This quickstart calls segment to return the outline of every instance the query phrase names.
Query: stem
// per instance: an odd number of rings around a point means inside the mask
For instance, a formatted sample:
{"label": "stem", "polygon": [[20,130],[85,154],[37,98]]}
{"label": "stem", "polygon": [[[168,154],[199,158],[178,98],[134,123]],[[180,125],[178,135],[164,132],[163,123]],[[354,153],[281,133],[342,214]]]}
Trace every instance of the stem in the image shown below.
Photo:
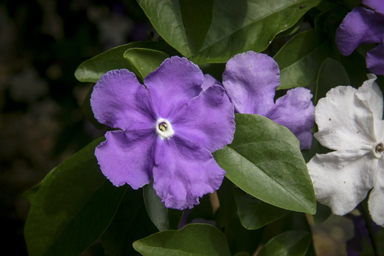
{"label": "stem", "polygon": [[360,209],[364,218],[365,223],[368,230],[369,236],[372,242],[374,252],[376,256],[382,256],[382,254],[381,254],[377,239],[376,238],[372,223],[368,212],[366,209],[362,204],[360,208]]}

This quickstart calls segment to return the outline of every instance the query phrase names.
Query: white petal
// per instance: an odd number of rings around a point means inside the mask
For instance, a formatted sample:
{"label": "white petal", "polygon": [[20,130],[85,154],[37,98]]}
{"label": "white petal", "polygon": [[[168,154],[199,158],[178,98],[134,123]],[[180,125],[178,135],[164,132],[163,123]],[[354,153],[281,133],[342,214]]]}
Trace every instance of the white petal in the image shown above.
{"label": "white petal", "polygon": [[381,226],[384,226],[384,159],[380,159],[382,160],[379,160],[379,167],[377,172],[376,181],[374,188],[371,192],[369,197],[368,204],[369,210],[372,218],[375,223]]}
{"label": "white petal", "polygon": [[356,92],[356,96],[369,108],[374,115],[374,118],[377,119],[381,120],[382,119],[383,109],[383,96],[381,91],[378,85],[375,81],[377,79],[376,75],[372,74],[367,75],[369,79],[364,82],[362,86],[358,88],[358,91]]}
{"label": "white petal", "polygon": [[369,151],[360,150],[355,152],[339,151],[332,152],[324,155],[317,155],[311,159],[307,165],[314,186],[317,201],[330,207],[333,213],[339,215],[345,215],[351,211],[367,196],[367,192],[374,186],[374,174],[378,164],[378,159]]}
{"label": "white petal", "polygon": [[374,130],[374,121],[372,112],[370,110],[355,94],[357,90],[350,86],[338,86],[338,87],[331,89],[327,94],[325,98],[320,99],[315,109],[315,119],[318,126],[319,132],[314,134],[316,138],[323,146],[336,150],[360,150],[361,148],[372,147],[377,141],[374,134],[370,135]]}
{"label": "white petal", "polygon": [[363,103],[366,106],[370,109],[374,117],[375,121],[375,129],[369,132],[375,135],[376,141],[382,141],[384,133],[383,130],[384,126],[382,121],[383,109],[383,95],[378,85],[375,81],[377,77],[373,74],[367,74],[369,80],[366,80],[356,93],[356,95]]}

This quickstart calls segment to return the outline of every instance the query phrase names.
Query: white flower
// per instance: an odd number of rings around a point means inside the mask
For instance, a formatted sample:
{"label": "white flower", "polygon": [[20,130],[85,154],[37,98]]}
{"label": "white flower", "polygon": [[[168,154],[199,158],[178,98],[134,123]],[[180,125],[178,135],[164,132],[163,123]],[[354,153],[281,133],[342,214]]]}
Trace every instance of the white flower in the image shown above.
{"label": "white flower", "polygon": [[309,161],[308,167],[313,183],[317,200],[331,208],[333,213],[337,215],[344,215],[352,211],[367,195],[368,191],[372,189],[368,202],[369,210],[373,220],[379,225],[384,226],[384,159],[383,155],[384,147],[384,124],[382,119],[383,111],[383,96],[376,82],[376,76],[368,73],[368,78],[358,90],[350,86],[339,86],[330,90],[324,98],[320,99],[315,109],[315,118],[319,131],[313,135],[322,145],[335,151],[322,155],[318,154]]}

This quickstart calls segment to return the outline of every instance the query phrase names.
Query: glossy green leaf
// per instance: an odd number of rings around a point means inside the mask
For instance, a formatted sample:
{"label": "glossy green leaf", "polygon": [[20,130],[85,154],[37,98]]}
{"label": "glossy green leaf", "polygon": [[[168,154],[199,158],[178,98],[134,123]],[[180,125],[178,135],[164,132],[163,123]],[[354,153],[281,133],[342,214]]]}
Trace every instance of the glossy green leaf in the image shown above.
{"label": "glossy green leaf", "polygon": [[164,231],[170,229],[178,229],[179,224],[183,214],[183,211],[176,210],[174,209],[170,209],[166,208],[164,204],[156,193],[155,189],[153,187],[153,180],[150,184],[144,186],[143,193],[145,205],[148,214],[153,224],[157,227],[159,231]]}
{"label": "glossy green leaf", "polygon": [[318,100],[323,97],[325,97],[327,92],[331,89],[337,86],[342,85],[350,85],[350,81],[347,73],[342,64],[335,60],[328,57],[322,64],[320,68],[318,76],[314,94],[313,99],[314,104],[317,105]]}
{"label": "glossy green leaf", "polygon": [[289,211],[273,206],[251,196],[246,193],[238,188],[234,188],[234,192],[235,198],[237,204],[239,217],[242,225],[246,228],[251,230],[253,229],[257,229],[280,218],[289,213]]}
{"label": "glossy green leaf", "polygon": [[190,224],[181,230],[176,231],[174,230],[165,231],[154,234],[150,236],[134,242],[133,247],[144,256],[149,256],[153,255],[162,256],[170,256],[168,255],[178,256],[230,256],[231,254],[224,235],[216,227],[206,224]]}
{"label": "glossy green leaf", "polygon": [[42,183],[41,182],[31,188],[27,190],[22,194],[29,202],[30,203],[32,204],[34,198],[40,188]]}
{"label": "glossy green leaf", "polygon": [[[306,214],[297,212],[290,212],[290,213],[283,217],[281,220],[283,224],[282,226],[282,230],[279,232],[281,233],[285,231],[298,230],[305,231],[309,233],[311,233],[312,232]],[[316,254],[314,248],[313,243],[311,242],[307,251],[305,255],[308,256],[315,256]]]}
{"label": "glossy green leaf", "polygon": [[371,72],[366,68],[365,58],[356,51],[354,51],[351,55],[347,56],[340,56],[342,65],[344,66],[347,72],[350,79],[351,85],[356,88],[360,87],[367,78],[366,74]]}
{"label": "glossy green leaf", "polygon": [[112,185],[101,172],[94,154],[95,147],[105,138],[101,138],[94,141],[77,153],[54,169],[46,176],[36,194],[34,195],[31,208],[25,226],[25,237],[29,254],[31,256],[43,256],[78,255],[97,240],[108,226],[114,215],[126,190],[127,186],[117,188]]}
{"label": "glossy green leaf", "polygon": [[332,43],[325,33],[318,30],[313,29],[301,33],[295,36],[283,46],[280,50],[274,57],[275,61],[279,64],[280,72],[280,85],[277,89],[287,89],[302,86],[306,86],[316,80],[320,66],[324,60],[332,55]]}
{"label": "glossy green leaf", "polygon": [[317,211],[315,215],[313,215],[313,220],[316,225],[320,225],[321,224],[325,221],[332,215],[332,211],[331,210],[328,206],[318,203],[317,204]]}
{"label": "glossy green leaf", "polygon": [[288,29],[297,23],[300,18],[310,9],[318,4],[320,0],[272,0],[268,1],[250,0],[239,0],[235,2],[228,0],[215,1],[211,0],[197,0],[193,1],[183,0],[166,0],[162,1],[138,0],[141,6],[156,30],[167,42],[181,53],[196,63],[223,63],[238,53],[251,50],[259,52],[267,48],[273,38],[279,33]]}
{"label": "glossy green leaf", "polygon": [[311,234],[305,231],[293,230],[295,231],[288,231],[281,234],[273,238],[269,241],[266,244],[260,251],[257,256],[277,256],[275,255],[284,256],[304,256],[306,253],[311,242]]}
{"label": "glossy green leaf", "polygon": [[101,129],[104,128],[104,125],[98,122],[96,118],[95,118],[90,104],[90,100],[93,89],[94,88],[90,89],[85,98],[81,108],[83,114],[86,119],[94,125],[97,129]]}
{"label": "glossy green leaf", "polygon": [[113,220],[103,234],[100,239],[107,256],[118,256],[137,255],[137,252],[133,249],[132,243],[137,240],[157,232],[157,228],[153,224],[149,218],[145,208],[143,197],[143,193],[141,189],[135,190],[128,188],[127,192],[123,198]]}
{"label": "glossy green leaf", "polygon": [[236,114],[235,120],[236,124],[236,130],[232,144],[227,146],[222,149],[215,152],[214,156],[218,164],[227,172],[226,177],[247,193],[267,203],[284,209],[314,214],[316,211],[316,204],[314,191],[311,180],[308,173],[306,164],[300,151],[299,141],[286,127],[279,125],[271,120],[262,116],[247,114]]}
{"label": "glossy green leaf", "polygon": [[149,49],[141,48],[132,48],[124,51],[124,58],[129,62],[133,72],[135,73],[139,80],[143,81],[146,76],[151,72],[156,70],[165,59],[170,57],[169,55],[161,51]]}
{"label": "glossy green leaf", "polygon": [[124,52],[129,49],[134,48],[145,48],[162,51],[167,53],[170,55],[177,55],[177,52],[172,48],[166,44],[161,42],[135,42],[120,46],[119,46],[109,50],[81,63],[75,72],[75,78],[81,82],[97,82],[103,74],[111,70],[116,69],[122,69],[124,68],[133,71],[131,66],[128,61],[124,57]]}
{"label": "glossy green leaf", "polygon": [[164,231],[169,229],[168,210],[162,202],[158,195],[157,195],[155,190],[153,187],[153,180],[151,183],[144,186],[143,191],[143,195],[146,209],[149,216],[149,217],[155,226],[157,227],[159,231]]}

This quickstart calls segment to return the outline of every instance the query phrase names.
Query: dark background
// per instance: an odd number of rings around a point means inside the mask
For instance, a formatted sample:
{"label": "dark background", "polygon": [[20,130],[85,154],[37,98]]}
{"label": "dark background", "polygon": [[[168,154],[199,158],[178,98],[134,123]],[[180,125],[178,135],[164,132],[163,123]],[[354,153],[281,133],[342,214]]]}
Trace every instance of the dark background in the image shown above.
{"label": "dark background", "polygon": [[24,223],[29,209],[29,202],[21,195],[24,191],[41,181],[49,171],[95,138],[103,135],[104,131],[98,130],[82,116],[81,107],[83,100],[93,84],[81,83],[75,79],[74,72],[81,62],[113,47],[134,41],[142,41],[152,39],[153,29],[135,0],[100,1],[94,0],[40,0],[36,1],[26,0],[0,1],[0,180],[0,216],[1,248],[0,255],[27,255],[23,232]]}

